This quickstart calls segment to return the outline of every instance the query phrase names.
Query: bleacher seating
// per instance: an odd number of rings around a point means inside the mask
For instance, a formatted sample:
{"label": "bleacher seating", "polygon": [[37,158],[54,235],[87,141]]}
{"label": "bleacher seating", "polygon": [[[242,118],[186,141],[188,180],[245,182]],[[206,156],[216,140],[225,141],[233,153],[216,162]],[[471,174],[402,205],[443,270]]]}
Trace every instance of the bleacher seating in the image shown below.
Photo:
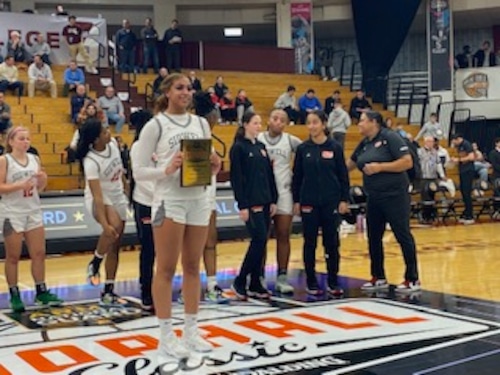
{"label": "bleacher seating", "polygon": [[[22,124],[31,130],[32,143],[39,150],[44,167],[49,176],[48,190],[62,190],[75,189],[81,187],[79,179],[79,169],[77,165],[69,165],[64,163],[64,149],[68,146],[75,128],[70,120],[70,112],[69,99],[62,96],[64,66],[53,66],[54,77],[58,85],[59,98],[53,100],[45,93],[37,92],[34,98],[21,97],[18,103],[18,98],[9,93],[6,97],[6,101],[11,105],[14,125]],[[320,80],[315,76],[279,74],[230,72],[206,71],[196,72],[201,80],[204,88],[212,85],[217,75],[223,75],[226,83],[234,92],[241,88],[245,89],[249,97],[253,102],[257,112],[263,115],[265,121],[276,99],[286,88],[290,83],[297,87],[297,98],[309,88],[314,88],[319,99],[323,103],[325,98],[337,89],[341,92],[342,100],[347,108],[353,95],[347,88],[342,87],[336,82],[325,82]],[[236,130],[234,126],[220,126],[215,126],[214,133],[230,147]],[[349,156],[361,138],[355,125],[349,129],[346,141],[346,156]],[[139,94],[144,94],[145,84],[154,80],[155,76],[151,74],[138,75],[135,85]],[[303,139],[307,137],[307,129],[303,126],[298,125],[287,128],[289,132]],[[121,135],[126,143],[130,144],[135,136],[126,124]],[[353,172],[352,177],[352,184],[361,184],[361,176],[360,172]],[[144,99],[137,99],[134,95],[135,101],[127,106],[144,106]],[[415,135],[418,129],[413,126],[406,125],[405,130]],[[383,111],[381,107],[376,105],[375,109],[379,110],[386,116],[393,117],[394,113]],[[20,70],[20,79],[27,82],[26,70]],[[98,89],[91,85],[90,96],[96,97]],[[228,171],[229,165],[227,154],[224,163],[224,168]],[[452,172],[452,178],[458,182],[457,172]],[[399,123],[405,123],[405,119],[394,119]]]}

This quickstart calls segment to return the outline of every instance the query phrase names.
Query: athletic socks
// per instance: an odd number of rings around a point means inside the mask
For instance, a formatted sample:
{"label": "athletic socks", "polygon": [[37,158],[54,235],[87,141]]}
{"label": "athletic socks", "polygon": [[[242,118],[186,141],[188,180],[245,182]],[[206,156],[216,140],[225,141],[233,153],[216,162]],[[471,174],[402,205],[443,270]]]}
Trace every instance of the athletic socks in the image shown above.
{"label": "athletic socks", "polygon": [[114,289],[114,280],[107,280],[105,281],[104,292],[105,294],[109,294],[113,293]]}
{"label": "athletic socks", "polygon": [[94,253],[94,256],[91,262],[92,263],[95,270],[99,270],[100,266],[101,263],[104,257],[104,255],[99,254],[97,250],[97,248]]}
{"label": "athletic socks", "polygon": [[173,334],[172,321],[170,318],[166,319],[164,319],[158,318],[158,322],[160,329],[160,338],[165,338],[172,334]]}
{"label": "athletic socks", "polygon": [[184,334],[188,336],[197,332],[197,314],[185,314],[185,321]]}
{"label": "athletic socks", "polygon": [[21,296],[20,295],[19,289],[17,285],[13,286],[10,286],[9,288],[9,292],[11,297],[17,296]]}
{"label": "athletic socks", "polygon": [[217,284],[216,276],[207,276],[207,290],[213,290]]}
{"label": "athletic socks", "polygon": [[36,284],[36,293],[37,297],[39,295],[47,292],[47,288],[45,282],[41,282]]}

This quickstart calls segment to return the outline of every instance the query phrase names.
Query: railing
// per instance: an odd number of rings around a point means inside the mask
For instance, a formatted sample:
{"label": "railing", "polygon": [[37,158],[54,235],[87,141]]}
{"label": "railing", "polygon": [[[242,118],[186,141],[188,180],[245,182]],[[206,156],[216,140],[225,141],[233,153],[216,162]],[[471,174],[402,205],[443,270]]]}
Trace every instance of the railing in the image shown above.
{"label": "railing", "polygon": [[136,83],[136,79],[137,77],[135,72],[127,72],[127,85],[128,99],[129,103],[131,100],[131,87]]}
{"label": "railing", "polygon": [[[354,91],[358,90],[362,88],[362,83],[361,62],[357,60],[352,63],[351,70],[350,82],[349,86],[351,92]],[[357,73],[356,68],[359,67],[359,74],[355,74]],[[354,79],[358,78],[358,80]]]}
{"label": "railing", "polygon": [[101,67],[101,59],[105,57],[106,53],[106,49],[104,45],[103,44],[99,42],[98,47],[98,55],[97,68],[100,69]]}
{"label": "railing", "polygon": [[348,68],[347,60],[350,59],[355,59],[356,57],[355,55],[351,54],[347,55],[342,56],[340,72],[340,78],[339,76],[340,82],[340,84],[343,86],[347,85],[347,78],[348,78],[345,71],[350,68]]}
{"label": "railing", "polygon": [[116,59],[116,48],[114,42],[110,40],[108,40],[108,58],[109,66],[111,69],[111,76],[113,88],[115,85],[115,79]]}
{"label": "railing", "polygon": [[427,98],[422,107],[422,112],[421,117],[420,126],[423,126],[427,118],[428,119],[429,118],[431,113],[436,113],[439,119],[439,105],[441,104],[442,100],[442,96],[440,95],[430,95],[432,96],[427,96]]}
{"label": "railing", "polygon": [[439,104],[437,112],[439,116],[439,122],[442,127],[445,134],[451,134],[454,121],[455,113],[455,102],[443,102]]}
{"label": "railing", "polygon": [[222,145],[222,152],[217,151],[217,148],[215,151],[220,158],[224,158],[226,155],[227,151],[227,147],[224,141],[218,137],[216,135],[212,134],[212,138],[219,144]]}
{"label": "railing", "polygon": [[144,108],[147,109],[149,108],[149,104],[154,102],[154,89],[152,84],[150,83],[146,83],[145,88],[145,101]]}

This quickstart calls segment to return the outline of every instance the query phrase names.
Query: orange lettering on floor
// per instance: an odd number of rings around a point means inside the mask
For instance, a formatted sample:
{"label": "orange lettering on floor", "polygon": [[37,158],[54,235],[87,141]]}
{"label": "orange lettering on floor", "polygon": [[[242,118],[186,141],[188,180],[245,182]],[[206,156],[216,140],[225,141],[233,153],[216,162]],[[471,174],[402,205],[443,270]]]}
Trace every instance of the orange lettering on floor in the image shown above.
{"label": "orange lettering on floor", "polygon": [[[246,320],[235,322],[237,324],[256,331],[261,332],[266,334],[277,338],[281,338],[292,337],[292,335],[288,332],[293,331],[300,331],[305,332],[311,334],[315,334],[324,333],[324,331],[297,323],[283,319],[275,317],[267,317],[265,318]],[[271,323],[267,326],[266,323]]]}
{"label": "orange lettering on floor", "polygon": [[215,343],[208,339],[221,338],[226,338],[237,343],[242,344],[248,343],[252,340],[247,337],[225,329],[214,325],[204,325],[200,328],[207,333],[203,334],[203,336],[206,339],[215,347],[219,347],[221,346]]}
{"label": "orange lettering on floor", "polygon": [[[15,353],[26,362],[40,372],[45,373],[50,373],[59,372],[71,367],[97,361],[98,359],[75,346],[71,345],[66,345],[62,346],[46,347],[42,348],[22,351]],[[74,363],[62,365],[57,365],[44,356],[44,354],[49,352],[59,352],[72,359]]]}
{"label": "orange lettering on floor", "polygon": [[[130,336],[122,337],[118,338],[95,341],[99,344],[116,353],[125,358],[136,356],[140,356],[145,355],[145,352],[157,349],[158,344],[158,340],[150,336],[146,335],[134,335]],[[127,345],[128,340],[134,342],[134,346],[132,348]],[[137,345],[138,342],[142,345]]]}
{"label": "orange lettering on floor", "polygon": [[342,322],[337,320],[330,319],[316,315],[311,314],[307,313],[295,313],[294,315],[305,319],[339,328],[347,330],[375,327],[377,324],[369,322],[349,323]]}
{"label": "orange lettering on floor", "polygon": [[0,366],[0,375],[11,375],[13,374],[6,369],[6,368],[1,365]]}
{"label": "orange lettering on floor", "polygon": [[357,315],[387,322],[394,324],[402,324],[415,323],[427,321],[427,319],[422,318],[413,316],[405,318],[395,318],[388,316],[380,314],[368,312],[364,310],[352,307],[339,307],[339,311],[340,310],[353,314]]}

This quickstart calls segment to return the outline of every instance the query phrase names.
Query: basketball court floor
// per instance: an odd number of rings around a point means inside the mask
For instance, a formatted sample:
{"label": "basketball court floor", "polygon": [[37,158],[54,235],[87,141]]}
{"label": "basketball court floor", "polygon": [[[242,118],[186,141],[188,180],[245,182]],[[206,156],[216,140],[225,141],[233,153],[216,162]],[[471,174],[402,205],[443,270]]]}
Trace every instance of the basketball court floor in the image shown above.
{"label": "basketball court floor", "polygon": [[[143,375],[170,374],[237,374],[246,375],[287,374],[416,375],[500,374],[500,225],[496,222],[464,227],[456,225],[413,229],[418,245],[420,272],[424,290],[420,293],[402,296],[395,295],[393,289],[386,293],[363,294],[359,287],[369,276],[369,264],[364,233],[345,234],[342,243],[341,283],[347,293],[343,299],[313,298],[304,292],[304,276],[301,272],[301,238],[292,238],[291,280],[297,290],[293,296],[276,295],[269,301],[231,302],[225,305],[202,304],[200,314],[201,331],[215,350],[206,356],[193,356],[181,363],[157,362],[156,351],[158,329],[155,318],[139,309],[138,266],[138,251],[122,252],[117,291],[130,301],[124,308],[104,308],[98,305],[99,290],[85,284],[84,273],[91,254],[67,255],[47,260],[47,282],[67,303],[61,308],[41,309],[31,308],[21,315],[9,312],[5,280],[0,280],[0,358],[0,375],[62,374],[81,375],[110,374]],[[221,243],[218,247],[220,285],[228,289],[246,248],[246,241]],[[388,231],[384,238],[388,279],[393,284],[400,283],[403,271],[402,255],[392,233]],[[21,267],[21,285],[25,302],[33,301],[28,261],[23,261]],[[276,271],[274,245],[271,241],[266,271],[269,287],[273,290]],[[181,330],[183,323],[182,305],[174,304],[174,324]],[[321,249],[317,249],[318,270],[325,270]],[[181,279],[179,275],[174,281],[179,287]]]}

